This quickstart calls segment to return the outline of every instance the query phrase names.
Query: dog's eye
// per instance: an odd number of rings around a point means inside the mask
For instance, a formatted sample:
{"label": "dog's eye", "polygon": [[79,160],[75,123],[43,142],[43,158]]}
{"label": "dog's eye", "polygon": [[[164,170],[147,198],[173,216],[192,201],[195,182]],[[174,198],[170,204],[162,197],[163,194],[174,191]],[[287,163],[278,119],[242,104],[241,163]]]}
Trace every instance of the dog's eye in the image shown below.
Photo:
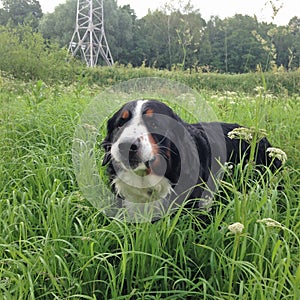
{"label": "dog's eye", "polygon": [[123,110],[119,119],[117,123],[117,127],[122,127],[130,118],[131,114],[129,110]]}
{"label": "dog's eye", "polygon": [[117,124],[117,128],[118,126],[119,128],[123,126],[128,120],[127,118],[120,118]]}

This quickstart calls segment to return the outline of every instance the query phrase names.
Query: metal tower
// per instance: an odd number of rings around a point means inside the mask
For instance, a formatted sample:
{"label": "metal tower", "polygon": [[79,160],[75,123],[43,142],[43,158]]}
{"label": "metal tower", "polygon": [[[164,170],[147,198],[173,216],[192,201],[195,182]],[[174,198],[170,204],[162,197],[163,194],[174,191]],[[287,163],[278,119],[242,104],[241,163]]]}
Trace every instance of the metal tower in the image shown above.
{"label": "metal tower", "polygon": [[103,0],[77,0],[77,5],[76,24],[74,33],[71,41],[69,46],[69,50],[74,56],[80,51],[81,56],[89,67],[93,67],[97,65],[99,55],[100,53],[103,58],[109,67],[113,65],[113,60],[106,38],[104,30],[103,4]]}

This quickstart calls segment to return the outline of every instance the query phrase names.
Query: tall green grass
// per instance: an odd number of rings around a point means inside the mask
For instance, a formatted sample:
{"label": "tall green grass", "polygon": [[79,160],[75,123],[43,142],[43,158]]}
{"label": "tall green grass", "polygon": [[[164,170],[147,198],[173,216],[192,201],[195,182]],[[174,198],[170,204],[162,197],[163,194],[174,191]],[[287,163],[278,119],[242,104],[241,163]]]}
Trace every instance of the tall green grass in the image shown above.
{"label": "tall green grass", "polygon": [[[57,85],[47,86],[41,82],[25,83],[4,79],[0,91],[1,112],[0,119],[0,299],[295,299],[300,299],[300,201],[299,137],[300,123],[300,101],[298,96],[270,95],[263,91],[251,96],[247,94],[202,92],[204,97],[214,109],[221,120],[267,129],[271,143],[285,150],[289,158],[286,167],[280,174],[274,175],[267,168],[264,175],[256,174],[245,176],[247,171],[238,167],[233,170],[228,169],[226,179],[222,182],[214,207],[215,215],[204,218],[201,212],[180,210],[175,214],[151,224],[128,224],[107,218],[82,197],[77,185],[72,166],[71,153],[73,133],[81,113],[93,96],[99,92],[99,88],[78,83],[68,87]],[[244,231],[233,235],[227,226],[236,222],[244,224]],[[277,222],[266,222],[267,217]]]}

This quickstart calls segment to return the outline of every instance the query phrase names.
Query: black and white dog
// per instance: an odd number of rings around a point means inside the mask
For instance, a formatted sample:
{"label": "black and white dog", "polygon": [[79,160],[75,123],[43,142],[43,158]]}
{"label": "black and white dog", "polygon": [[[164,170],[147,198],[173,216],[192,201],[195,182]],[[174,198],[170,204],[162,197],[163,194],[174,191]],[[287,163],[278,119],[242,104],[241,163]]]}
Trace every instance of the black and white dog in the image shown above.
{"label": "black and white dog", "polygon": [[[237,124],[217,123],[219,122],[190,124],[185,122],[168,106],[160,101],[152,100],[136,100],[127,103],[108,120],[107,129],[107,135],[102,143],[105,153],[102,164],[107,167],[107,171],[114,191],[123,202],[123,206],[137,205],[159,201],[165,209],[176,199],[176,204],[181,204],[185,200],[189,200],[187,206],[202,208],[210,204],[212,197],[212,192],[216,187],[216,178],[225,162],[236,164],[249,159],[250,147],[247,141],[229,138],[228,133],[241,126]],[[271,146],[266,138],[262,138],[256,145],[255,164],[279,168],[281,163],[278,159],[272,160],[268,156],[266,150]]]}

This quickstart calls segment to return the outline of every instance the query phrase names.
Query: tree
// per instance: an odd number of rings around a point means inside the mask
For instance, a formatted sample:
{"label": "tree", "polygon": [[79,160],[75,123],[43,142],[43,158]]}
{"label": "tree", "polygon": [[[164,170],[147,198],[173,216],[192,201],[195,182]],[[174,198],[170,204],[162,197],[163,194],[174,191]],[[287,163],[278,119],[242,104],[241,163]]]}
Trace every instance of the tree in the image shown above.
{"label": "tree", "polygon": [[292,59],[290,65],[291,68],[300,68],[300,18],[296,17],[293,17],[290,21],[288,25],[288,26],[290,33],[292,36],[291,53],[291,57]]}
{"label": "tree", "polygon": [[177,36],[177,42],[174,46],[176,47],[174,52],[180,53],[180,61],[183,68],[191,68],[198,65],[201,60],[201,54],[206,52],[202,42],[206,39],[203,39],[203,34],[205,26],[205,22],[202,18],[200,12],[196,10],[195,11],[191,11],[185,14],[180,13],[182,12],[177,12],[172,15],[174,19],[173,23]]}
{"label": "tree", "polygon": [[73,33],[75,28],[75,23],[77,4],[77,0],[69,0],[64,3],[56,7],[54,12],[52,13],[45,14],[41,20],[39,27],[39,30],[42,34],[44,38],[58,44],[62,47],[68,47]]}
{"label": "tree", "polygon": [[293,59],[292,46],[292,41],[293,37],[286,26],[281,26],[277,28],[276,29],[276,30],[273,37],[273,42],[276,48],[276,65],[278,66],[282,66],[286,69],[290,69],[290,63],[291,63]]}
{"label": "tree", "polygon": [[[128,64],[133,57],[133,50],[134,52],[133,44],[133,40],[134,28],[136,19],[136,15],[129,5],[124,6],[119,8],[115,7],[114,11],[112,10],[106,13],[107,16],[105,24],[109,24],[107,23],[110,22],[110,26],[105,29],[106,33],[108,37],[109,45],[114,57],[114,60],[122,64]],[[116,22],[112,29],[111,22]],[[117,16],[114,18],[111,14],[115,14]]]}
{"label": "tree", "polygon": [[292,18],[287,26],[280,26],[274,29],[273,39],[274,44],[276,48],[276,62],[277,66],[283,66],[285,69],[290,70],[299,67],[300,63],[300,19],[296,17]]}
{"label": "tree", "polygon": [[257,21],[253,17],[247,16],[243,16],[238,14],[231,18],[225,19],[226,44],[227,58],[227,71],[235,73],[241,73],[256,69],[256,64],[265,63],[266,58],[266,54],[263,49],[261,45],[252,34],[253,31],[257,30],[258,26]]}
{"label": "tree", "polygon": [[144,61],[146,65],[170,69],[174,66],[179,66],[183,68],[189,68],[198,64],[200,59],[197,54],[200,48],[204,30],[205,22],[201,17],[200,12],[190,9],[183,12],[173,7],[168,6],[167,9],[150,12],[144,17],[136,22],[134,39],[135,49],[139,49],[139,56],[140,64]]}
{"label": "tree", "polygon": [[210,58],[207,62],[211,69],[217,70],[223,72],[225,72],[228,68],[226,67],[227,61],[227,54],[228,50],[226,46],[226,36],[224,27],[223,22],[220,18],[216,16],[212,16],[208,22],[206,27],[205,34],[209,41],[211,52]]}
{"label": "tree", "polygon": [[248,16],[243,16],[238,14],[233,17],[222,20],[217,17],[211,18],[207,25],[207,33],[211,46],[211,58],[209,64],[215,68],[222,72],[241,73],[255,70],[258,63],[269,68],[269,54],[268,52],[271,47],[270,37],[266,34],[270,27],[261,27],[255,18]]}
{"label": "tree", "polygon": [[40,4],[38,0],[3,0],[3,7],[0,11],[0,25],[6,25],[8,24],[16,26],[25,24],[30,26],[34,29],[38,29],[39,21],[43,15],[42,10]]}

